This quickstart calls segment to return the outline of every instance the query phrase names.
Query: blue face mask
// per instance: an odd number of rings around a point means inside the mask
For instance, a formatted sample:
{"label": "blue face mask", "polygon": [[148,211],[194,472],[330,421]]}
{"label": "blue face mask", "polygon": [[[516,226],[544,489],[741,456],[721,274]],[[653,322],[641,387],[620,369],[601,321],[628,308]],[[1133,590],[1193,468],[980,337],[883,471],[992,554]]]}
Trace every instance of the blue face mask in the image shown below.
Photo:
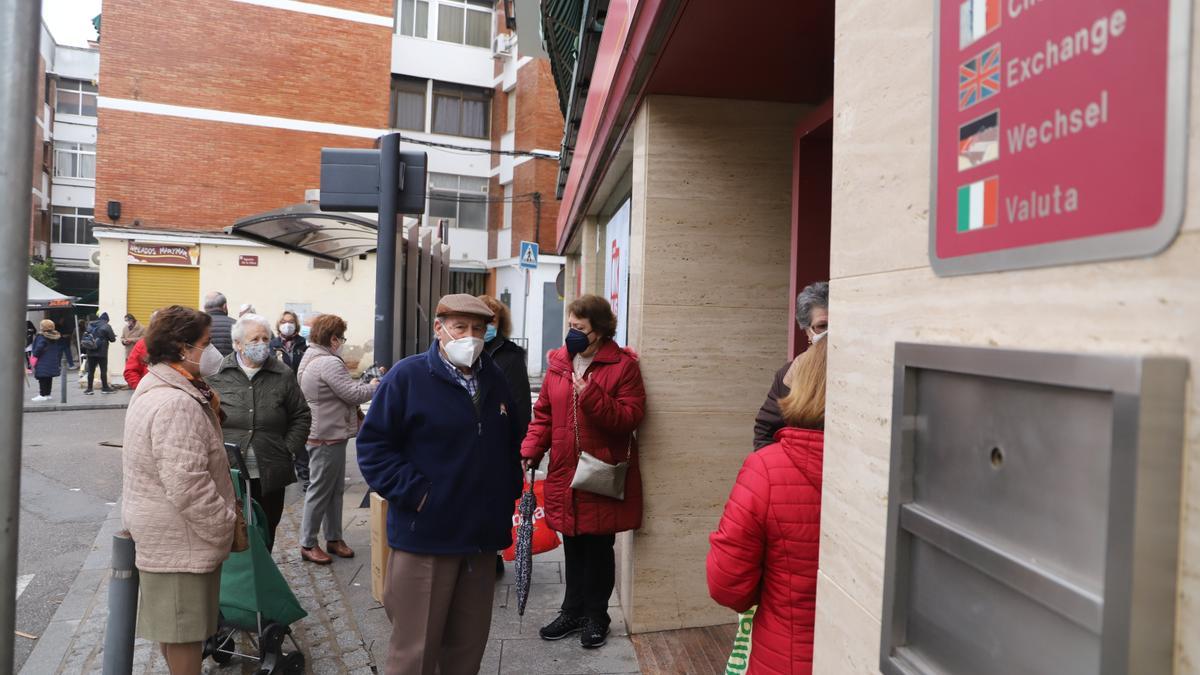
{"label": "blue face mask", "polygon": [[497,337],[498,333],[495,325],[489,324],[486,329],[484,338],[485,342],[491,342]]}
{"label": "blue face mask", "polygon": [[307,340],[310,335],[311,327],[307,325],[302,325],[300,329],[300,336]]}
{"label": "blue face mask", "polygon": [[591,345],[587,333],[573,328],[569,330],[564,342],[568,352],[572,356],[579,354],[587,350]]}

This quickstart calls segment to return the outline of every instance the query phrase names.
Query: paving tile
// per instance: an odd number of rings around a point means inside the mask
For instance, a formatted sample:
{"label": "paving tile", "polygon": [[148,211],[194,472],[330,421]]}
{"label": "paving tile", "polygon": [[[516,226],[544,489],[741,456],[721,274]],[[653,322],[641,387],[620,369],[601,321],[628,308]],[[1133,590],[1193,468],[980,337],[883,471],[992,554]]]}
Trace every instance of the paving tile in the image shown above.
{"label": "paving tile", "polygon": [[500,669],[500,675],[553,675],[637,673],[639,669],[637,658],[631,641],[626,638],[610,637],[608,644],[596,650],[584,650],[577,640],[567,639],[551,642],[539,638],[504,640]]}
{"label": "paving tile", "polygon": [[[527,608],[557,608],[561,607],[565,594],[565,584],[531,584],[527,606]],[[510,602],[515,608],[516,602],[515,587],[510,598]]]}
{"label": "paving tile", "polygon": [[489,639],[478,671],[480,675],[497,675],[500,670],[500,666],[502,651],[502,641],[497,639]]}

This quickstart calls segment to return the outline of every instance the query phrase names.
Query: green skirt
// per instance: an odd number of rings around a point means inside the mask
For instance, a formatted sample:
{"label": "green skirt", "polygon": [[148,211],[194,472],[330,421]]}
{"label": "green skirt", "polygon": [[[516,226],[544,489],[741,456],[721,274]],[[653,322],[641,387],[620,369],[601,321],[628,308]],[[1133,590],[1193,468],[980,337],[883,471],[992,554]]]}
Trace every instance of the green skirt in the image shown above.
{"label": "green skirt", "polygon": [[219,609],[221,572],[219,568],[212,572],[203,574],[183,573],[157,573],[139,572],[140,592],[137,631],[137,637],[159,643],[190,643],[203,641],[216,632]]}

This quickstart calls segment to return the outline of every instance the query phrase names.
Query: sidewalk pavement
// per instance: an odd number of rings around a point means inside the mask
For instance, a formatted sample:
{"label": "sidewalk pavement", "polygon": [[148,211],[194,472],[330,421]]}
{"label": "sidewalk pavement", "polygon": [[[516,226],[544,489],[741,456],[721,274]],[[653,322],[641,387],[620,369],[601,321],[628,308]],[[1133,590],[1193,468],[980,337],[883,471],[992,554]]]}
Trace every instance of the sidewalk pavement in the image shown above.
{"label": "sidewalk pavement", "polygon": [[[348,455],[344,539],[358,553],[354,559],[336,559],[333,565],[323,567],[301,561],[297,536],[302,504],[294,485],[288,489],[288,504],[278,531],[274,559],[309,616],[293,626],[295,637],[307,659],[308,673],[362,675],[382,673],[391,628],[382,606],[371,597],[369,509],[358,507],[367,491],[352,451]],[[596,650],[584,650],[574,638],[549,643],[538,638],[537,630],[555,617],[564,592],[562,548],[535,557],[532,587],[524,618],[517,615],[513,565],[508,562],[504,577],[497,581],[491,633],[480,672],[490,675],[626,674],[639,673],[639,664],[615,595],[610,602],[613,624],[608,644]],[[107,585],[112,536],[120,527],[120,504],[116,505],[102,528],[80,573],[22,669],[21,675],[69,675],[100,673],[107,612]],[[135,674],[165,673],[165,664],[154,645],[138,640],[135,649]],[[205,673],[253,673],[248,664],[232,664],[222,669],[207,660]]]}
{"label": "sidewalk pavement", "polygon": [[39,394],[38,382],[31,374],[27,376],[23,392],[24,400],[24,412],[49,412],[75,410],[121,409],[126,408],[133,393],[127,388],[121,388],[110,394],[101,393],[98,372],[96,376],[94,395],[84,395],[84,384],[80,382],[80,370],[67,370],[67,402],[62,404],[62,377],[54,378],[51,400],[35,402],[31,399]]}

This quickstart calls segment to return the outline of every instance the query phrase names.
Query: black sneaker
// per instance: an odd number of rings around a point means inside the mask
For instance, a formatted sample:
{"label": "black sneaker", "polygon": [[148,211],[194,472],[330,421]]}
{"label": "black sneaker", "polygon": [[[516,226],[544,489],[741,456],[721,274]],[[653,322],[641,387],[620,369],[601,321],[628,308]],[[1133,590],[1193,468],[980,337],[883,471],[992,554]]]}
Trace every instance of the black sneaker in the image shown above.
{"label": "black sneaker", "polygon": [[580,641],[583,648],[591,649],[598,648],[606,644],[606,638],[610,631],[608,624],[602,623],[593,619],[587,619],[581,633]]}
{"label": "black sneaker", "polygon": [[112,394],[117,393],[115,389],[110,388],[108,389],[103,389],[101,390],[101,394]]}
{"label": "black sneaker", "polygon": [[584,625],[584,620],[560,613],[556,619],[546,626],[540,629],[539,634],[542,639],[547,640],[559,640],[583,629]]}
{"label": "black sneaker", "polygon": [[94,395],[94,391],[90,389],[89,389],[82,392],[86,395]]}

